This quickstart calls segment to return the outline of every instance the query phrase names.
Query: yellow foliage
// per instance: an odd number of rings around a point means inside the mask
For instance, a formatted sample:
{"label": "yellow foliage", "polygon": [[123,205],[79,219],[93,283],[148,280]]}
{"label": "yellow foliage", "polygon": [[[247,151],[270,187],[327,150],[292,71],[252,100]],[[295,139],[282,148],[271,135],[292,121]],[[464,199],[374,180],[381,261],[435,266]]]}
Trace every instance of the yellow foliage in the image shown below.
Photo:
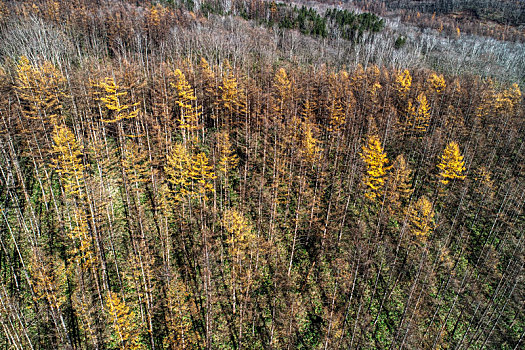
{"label": "yellow foliage", "polygon": [[244,95],[239,89],[237,80],[233,74],[233,70],[228,61],[226,60],[224,63],[224,68],[225,72],[223,77],[222,84],[219,88],[221,92],[220,101],[222,108],[232,114],[241,114],[246,112],[245,99]]}
{"label": "yellow foliage", "polygon": [[199,333],[195,331],[192,322],[192,317],[198,317],[198,312],[195,304],[190,297],[190,293],[183,281],[179,278],[173,278],[169,280],[166,296],[167,305],[169,312],[166,313],[166,324],[168,331],[168,335],[164,340],[164,348],[169,349],[192,349],[197,348],[201,341]]}
{"label": "yellow foliage", "polygon": [[315,161],[318,157],[322,149],[319,145],[321,143],[314,136],[314,131],[315,125],[307,120],[301,123],[302,135],[302,152],[306,160],[311,163]]}
{"label": "yellow foliage", "polygon": [[176,82],[171,84],[177,91],[178,97],[176,102],[180,109],[179,127],[183,129],[194,130],[202,128],[202,125],[199,124],[199,118],[202,113],[200,107],[195,105],[196,98],[192,87],[191,87],[183,73],[177,68],[174,73]]}
{"label": "yellow foliage", "polygon": [[217,94],[216,87],[216,78],[214,73],[210,66],[204,57],[201,58],[199,65],[199,69],[202,76],[203,85],[205,94],[208,98],[212,99],[211,103],[216,103],[215,98]]}
{"label": "yellow foliage", "polygon": [[372,200],[381,195],[385,182],[386,172],[389,168],[385,166],[388,162],[386,154],[384,151],[378,136],[374,135],[369,135],[366,143],[362,148],[362,152],[360,155],[366,166],[366,172],[363,178],[363,182],[366,187],[366,191],[365,195],[368,199]]}
{"label": "yellow foliage", "polygon": [[53,151],[55,158],[51,161],[63,183],[65,192],[70,195],[82,195],[82,188],[84,180],[84,166],[81,158],[83,148],[77,141],[74,135],[67,126],[55,126],[53,134],[53,142],[54,140]]}
{"label": "yellow foliage", "polygon": [[197,188],[196,194],[203,196],[204,200],[208,199],[206,196],[207,192],[214,192],[214,188],[211,180],[216,179],[215,173],[211,171],[213,167],[209,165],[209,161],[205,153],[202,152],[198,154],[193,156],[192,159],[191,169],[189,173],[189,177],[193,180],[193,182]]}
{"label": "yellow foliage", "polygon": [[432,73],[428,79],[428,83],[429,83],[432,89],[438,93],[442,93],[445,89],[446,87],[446,83],[444,78],[442,74],[440,75],[435,74],[437,73]]}
{"label": "yellow foliage", "polygon": [[53,309],[59,309],[66,302],[67,284],[67,276],[64,261],[57,259],[50,261],[44,260],[43,253],[42,255],[38,249],[35,249],[32,254],[29,267],[31,278],[31,284],[37,300],[45,299]]}
{"label": "yellow foliage", "polygon": [[138,326],[135,322],[135,317],[134,312],[129,309],[124,300],[120,299],[117,293],[112,292],[108,292],[108,295],[106,299],[106,310],[109,323],[110,322],[115,340],[119,345],[119,349],[124,350],[131,350],[142,349],[145,347],[140,343],[139,334],[139,330]]}
{"label": "yellow foliage", "polygon": [[137,187],[140,183],[145,183],[150,181],[151,171],[147,152],[141,152],[137,144],[131,141],[125,145],[127,146],[124,151],[122,162],[123,169],[129,181]]}
{"label": "yellow foliage", "polygon": [[435,227],[434,218],[435,215],[432,204],[426,196],[422,196],[414,204],[410,206],[407,212],[407,220],[409,227],[410,233],[415,236],[425,240]]}
{"label": "yellow foliage", "polygon": [[140,103],[126,104],[123,101],[127,95],[127,91],[122,91],[122,87],[117,84],[113,78],[106,77],[103,81],[96,83],[92,83],[92,86],[102,88],[104,92],[98,92],[105,95],[97,99],[102,102],[107,110],[108,117],[101,120],[106,123],[114,123],[126,119],[136,118],[140,110],[136,108]]}
{"label": "yellow foliage", "polygon": [[231,143],[229,135],[227,131],[223,131],[217,134],[217,143],[219,154],[219,169],[222,173],[227,174],[231,170],[236,168],[239,162],[238,156],[233,152]]}
{"label": "yellow foliage", "polygon": [[285,101],[289,98],[291,91],[291,83],[284,68],[280,68],[276,73],[274,79],[274,84],[276,103],[274,107],[274,112],[281,116],[284,111],[284,105]]}
{"label": "yellow foliage", "polygon": [[427,99],[425,95],[422,93],[418,95],[415,106],[410,100],[407,107],[408,113],[408,123],[407,127],[409,127],[415,132],[420,134],[426,132],[429,126],[430,118],[430,107]]}
{"label": "yellow foliage", "polygon": [[463,157],[460,153],[458,144],[455,142],[450,142],[446,147],[441,157],[441,162],[437,166],[440,170],[439,176],[440,178],[439,182],[446,186],[450,180],[458,179],[463,180],[466,176],[462,174],[465,169]]}
{"label": "yellow foliage", "polygon": [[50,62],[46,61],[39,67],[35,67],[31,65],[27,57],[22,56],[17,65],[16,89],[19,97],[22,104],[24,116],[35,119],[39,117],[44,117],[46,121],[49,120],[52,124],[56,124],[58,116],[62,108],[62,100],[68,96],[64,93],[65,89],[66,80],[62,73]]}
{"label": "yellow foliage", "polygon": [[388,178],[388,193],[387,197],[390,208],[394,210],[402,206],[402,201],[406,201],[411,195],[413,191],[411,187],[411,171],[403,155],[399,155],[395,160],[391,168]]}
{"label": "yellow foliage", "polygon": [[171,185],[170,192],[173,196],[175,200],[180,201],[191,192],[191,182],[189,175],[191,164],[191,158],[184,145],[176,142],[167,158],[167,163],[164,169],[167,175],[167,180]]}
{"label": "yellow foliage", "polygon": [[246,218],[239,211],[232,209],[227,209],[223,216],[222,223],[224,228],[230,235],[228,242],[230,255],[234,258],[241,258],[248,254],[249,254],[250,249],[255,247],[257,238],[253,232],[253,228]]}
{"label": "yellow foliage", "polygon": [[409,71],[405,69],[401,74],[397,75],[395,88],[398,93],[401,97],[406,97],[411,87],[412,83],[412,78]]}
{"label": "yellow foliage", "polygon": [[329,118],[327,130],[330,132],[339,132],[346,122],[346,112],[349,102],[345,101],[346,95],[351,94],[347,89],[348,75],[347,71],[340,71],[338,75],[332,73],[329,77],[329,96],[327,108],[329,114]]}
{"label": "yellow foliage", "polygon": [[84,212],[80,210],[75,210],[73,218],[72,229],[68,235],[71,240],[72,238],[74,248],[69,251],[72,256],[71,260],[84,270],[88,269],[94,262],[94,257],[92,249],[92,240],[89,234],[87,218]]}

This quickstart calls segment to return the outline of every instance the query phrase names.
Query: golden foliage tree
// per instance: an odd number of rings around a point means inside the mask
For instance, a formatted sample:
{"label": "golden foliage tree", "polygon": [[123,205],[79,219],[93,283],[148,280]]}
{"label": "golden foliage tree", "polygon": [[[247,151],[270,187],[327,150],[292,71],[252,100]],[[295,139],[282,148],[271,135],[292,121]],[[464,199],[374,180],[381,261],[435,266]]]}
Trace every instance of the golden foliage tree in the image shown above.
{"label": "golden foliage tree", "polygon": [[273,108],[274,113],[279,116],[283,115],[285,108],[286,101],[290,98],[291,88],[292,85],[290,81],[284,68],[280,68],[276,73],[274,77],[274,81],[273,86],[275,91],[274,94],[275,102]]}
{"label": "golden foliage tree", "polygon": [[166,302],[168,311],[165,316],[168,335],[164,340],[164,348],[173,350],[192,349],[197,348],[202,339],[193,326],[192,319],[198,315],[197,307],[190,297],[191,293],[180,278],[171,278],[168,283],[166,293]]}
{"label": "golden foliage tree", "polygon": [[191,157],[184,145],[180,143],[175,143],[168,157],[166,165],[164,169],[167,176],[167,180],[170,185],[170,193],[176,201],[180,201],[191,192],[191,180],[189,175],[191,164]]}
{"label": "golden foliage tree", "polygon": [[54,143],[53,148],[53,152],[55,156],[52,162],[63,183],[65,192],[70,195],[82,196],[82,188],[84,181],[84,171],[85,169],[81,158],[83,149],[81,145],[77,141],[74,135],[67,126],[55,126],[55,129],[53,133],[53,139]]}
{"label": "golden foliage tree", "polygon": [[460,153],[459,147],[457,143],[452,141],[446,147],[441,156],[441,161],[437,166],[440,171],[439,176],[441,184],[446,185],[450,182],[450,180],[458,179],[462,180],[466,177],[463,173],[465,169],[463,157]]}
{"label": "golden foliage tree", "polygon": [[41,66],[37,67],[31,65],[27,57],[22,56],[19,61],[16,68],[16,90],[21,101],[24,116],[34,119],[41,117],[55,125],[62,108],[62,101],[66,98],[65,89],[66,80],[62,73],[49,61],[45,61]]}
{"label": "golden foliage tree", "polygon": [[202,56],[199,65],[199,70],[201,77],[202,90],[204,96],[204,100],[203,104],[209,109],[206,111],[212,111],[212,115],[216,112],[214,110],[218,103],[218,91],[216,79],[216,75],[205,58]]}
{"label": "golden foliage tree", "polygon": [[348,88],[349,74],[345,71],[341,71],[337,74],[330,74],[329,79],[329,97],[327,103],[327,108],[329,117],[327,130],[330,132],[339,132],[346,122],[346,112],[350,105],[350,101],[347,100],[347,96],[351,94]]}
{"label": "golden foliage tree", "polygon": [[193,89],[182,72],[177,68],[174,73],[175,83],[171,83],[172,87],[176,89],[178,97],[176,102],[180,109],[179,127],[182,129],[193,130],[201,129],[200,118],[202,113],[200,107],[196,105],[196,97]]}
{"label": "golden foliage tree", "polygon": [[430,107],[427,98],[425,94],[422,93],[417,96],[415,106],[410,100],[407,107],[408,113],[408,117],[407,128],[413,131],[417,134],[425,133],[428,129],[430,121]]}
{"label": "golden foliage tree", "polygon": [[151,170],[150,166],[147,152],[141,152],[138,145],[135,142],[129,141],[126,145],[123,155],[122,164],[124,172],[127,178],[131,184],[138,188],[140,184],[147,183],[150,179],[151,174]]}
{"label": "golden foliage tree", "polygon": [[399,96],[405,98],[410,90],[412,83],[412,78],[409,71],[406,68],[404,71],[396,76],[395,84],[395,88]]}
{"label": "golden foliage tree", "polygon": [[318,158],[320,153],[323,149],[319,146],[321,142],[316,138],[314,134],[315,128],[315,124],[309,121],[310,120],[306,120],[301,123],[302,139],[302,148],[301,150],[303,155],[307,162],[312,163]]}
{"label": "golden foliage tree", "polygon": [[37,247],[32,253],[29,267],[30,271],[32,287],[37,300],[45,299],[53,310],[59,310],[66,301],[67,283],[66,269],[63,261],[59,259],[55,259],[49,262]]}
{"label": "golden foliage tree", "polygon": [[428,79],[428,82],[431,89],[437,93],[441,93],[445,90],[446,86],[446,83],[444,78],[442,74],[438,75],[434,72],[433,72]]}
{"label": "golden foliage tree", "polygon": [[189,178],[192,179],[194,186],[198,189],[195,193],[207,200],[206,194],[209,192],[214,192],[214,188],[211,181],[216,178],[215,174],[216,173],[212,172],[213,166],[209,165],[209,161],[205,153],[201,152],[192,157],[191,168],[189,174]]}
{"label": "golden foliage tree", "polygon": [[369,135],[367,139],[366,144],[362,146],[362,152],[360,155],[366,166],[366,172],[363,178],[363,183],[366,187],[366,191],[365,195],[368,199],[372,200],[381,195],[385,183],[387,167],[388,159],[384,151],[378,136],[374,135]]}
{"label": "golden foliage tree", "polygon": [[246,109],[245,96],[239,88],[237,80],[233,72],[233,70],[228,60],[225,60],[223,69],[224,71],[223,76],[222,83],[219,87],[221,93],[219,97],[221,107],[227,115],[231,116],[245,113]]}
{"label": "golden foliage tree", "polygon": [[238,156],[233,152],[232,147],[230,140],[230,137],[227,131],[224,131],[217,133],[217,145],[219,153],[219,171],[227,175],[231,170],[236,168],[239,162]]}
{"label": "golden foliage tree", "polygon": [[228,251],[232,262],[231,271],[231,284],[233,295],[232,294],[235,313],[237,301],[250,289],[254,282],[255,276],[255,272],[252,260],[256,259],[257,252],[261,249],[262,243],[255,234],[252,226],[242,213],[234,209],[227,209],[223,215],[222,224],[229,237],[227,241],[228,245]]}
{"label": "golden foliage tree", "polygon": [[426,196],[422,196],[413,204],[408,208],[407,213],[407,221],[410,233],[415,236],[421,239],[426,239],[435,227],[434,218],[435,215],[432,204]]}
{"label": "golden foliage tree", "polygon": [[72,218],[71,227],[68,237],[73,241],[72,244],[73,248],[68,252],[72,256],[71,261],[73,262],[84,271],[94,264],[95,258],[92,247],[92,239],[89,234],[87,217],[84,211],[75,208]]}
{"label": "golden foliage tree", "polygon": [[108,320],[111,325],[114,341],[118,348],[124,350],[136,350],[144,348],[139,339],[139,329],[136,323],[134,312],[129,309],[124,300],[120,299],[118,295],[119,294],[109,291],[105,303]]}
{"label": "golden foliage tree", "polygon": [[398,155],[391,167],[391,170],[388,175],[388,185],[387,202],[391,210],[396,211],[409,199],[413,191],[411,184],[411,175],[412,171],[409,167],[403,155]]}
{"label": "golden foliage tree", "polygon": [[97,100],[101,101],[106,109],[106,116],[102,118],[102,121],[106,123],[113,123],[118,122],[124,119],[130,119],[134,118],[138,115],[139,111],[137,107],[139,103],[134,103],[128,104],[125,102],[127,94],[127,91],[123,91],[123,88],[117,84],[114,78],[106,77],[104,80],[97,83],[91,83],[95,87],[100,88],[103,90],[96,93],[104,95]]}

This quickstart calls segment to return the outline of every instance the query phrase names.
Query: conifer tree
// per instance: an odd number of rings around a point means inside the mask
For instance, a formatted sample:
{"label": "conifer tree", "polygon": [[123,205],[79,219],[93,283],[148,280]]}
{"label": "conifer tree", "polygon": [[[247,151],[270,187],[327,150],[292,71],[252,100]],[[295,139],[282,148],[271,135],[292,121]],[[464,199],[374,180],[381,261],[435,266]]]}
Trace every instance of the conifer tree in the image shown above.
{"label": "conifer tree", "polygon": [[365,195],[369,200],[374,200],[382,194],[383,189],[386,178],[386,172],[389,168],[385,165],[388,163],[388,159],[384,151],[378,136],[374,135],[369,135],[367,139],[366,144],[362,146],[362,152],[360,155],[366,166],[366,172],[363,177],[363,183],[367,189]]}
{"label": "conifer tree", "polygon": [[231,170],[236,168],[239,162],[238,156],[233,152],[231,143],[229,135],[227,131],[224,131],[217,133],[217,143],[219,154],[219,171],[227,175]]}
{"label": "conifer tree", "polygon": [[115,123],[125,119],[131,119],[136,117],[139,112],[138,106],[139,102],[136,103],[126,104],[127,91],[123,91],[123,88],[117,84],[114,78],[106,77],[104,80],[97,83],[92,83],[93,86],[103,90],[96,93],[103,96],[97,99],[102,102],[106,110],[105,116],[101,117],[104,123]]}
{"label": "conifer tree", "polygon": [[417,134],[421,134],[425,133],[428,129],[430,120],[430,108],[426,96],[422,93],[417,97],[415,106],[409,100],[407,111],[408,109],[408,118],[407,129],[411,130]]}
{"label": "conifer tree", "polygon": [[197,194],[207,200],[206,194],[209,192],[214,192],[214,188],[211,180],[216,179],[215,173],[211,171],[213,168],[209,163],[208,159],[205,153],[201,152],[192,157],[191,164],[191,168],[189,173],[189,177],[193,182],[197,189],[196,194]]}
{"label": "conifer tree", "polygon": [[432,90],[439,94],[440,94],[444,91],[446,87],[446,83],[444,78],[442,74],[438,75],[434,72],[433,72],[428,79],[428,82]]}
{"label": "conifer tree", "polygon": [[54,143],[53,148],[53,152],[55,156],[51,164],[57,169],[64,186],[65,192],[70,195],[81,195],[84,181],[84,166],[81,158],[82,156],[82,147],[77,141],[74,135],[67,126],[55,126],[55,129],[53,133],[53,139]]}
{"label": "conifer tree", "polygon": [[434,228],[435,225],[434,220],[435,215],[432,204],[426,196],[422,196],[413,204],[408,208],[407,215],[407,220],[410,232],[412,235],[424,240],[427,238]]}
{"label": "conifer tree", "polygon": [[410,90],[412,83],[412,78],[409,71],[406,68],[403,72],[398,75],[397,76],[395,81],[396,83],[395,88],[399,96],[403,98],[406,98],[408,93]]}
{"label": "conifer tree", "polygon": [[114,344],[120,349],[125,350],[138,350],[144,348],[139,339],[139,329],[136,324],[134,312],[126,305],[125,301],[120,298],[118,294],[110,291],[107,296],[105,304],[109,324],[111,325]]}
{"label": "conifer tree", "polygon": [[167,162],[164,168],[167,176],[167,180],[170,185],[170,192],[172,195],[174,200],[178,201],[183,200],[183,198],[191,192],[191,181],[190,177],[191,157],[183,144],[176,142],[167,158]]}
{"label": "conifer tree", "polygon": [[195,105],[196,97],[193,89],[186,79],[185,75],[177,68],[174,73],[175,83],[171,83],[172,87],[176,88],[178,97],[176,103],[180,108],[179,127],[190,131],[200,129],[202,126],[199,118],[202,113],[199,107]]}
{"label": "conifer tree", "polygon": [[49,61],[45,61],[41,66],[37,67],[31,65],[27,57],[22,56],[19,61],[16,68],[17,73],[16,80],[16,90],[22,103],[23,113],[26,117],[34,119],[41,117],[47,122],[51,122],[51,124],[56,124],[62,108],[62,101],[68,96],[64,93],[66,80],[62,73]]}
{"label": "conifer tree", "polygon": [[413,191],[411,187],[411,174],[412,172],[407,163],[403,155],[399,155],[395,160],[391,167],[391,170],[388,175],[388,183],[387,202],[391,210],[396,211],[403,206],[403,205],[410,197]]}
{"label": "conifer tree", "polygon": [[273,85],[274,89],[275,105],[273,106],[274,112],[277,116],[281,117],[284,113],[286,101],[290,98],[292,84],[291,83],[284,68],[281,68],[275,73]]}
{"label": "conifer tree", "polygon": [[[245,96],[239,88],[237,80],[233,72],[233,70],[228,60],[225,60],[223,70],[224,70],[222,82],[221,86],[219,88],[221,92],[219,97],[221,106],[227,118],[245,113],[246,109]],[[226,125],[228,125],[230,121],[226,120]]]}
{"label": "conifer tree", "polygon": [[201,77],[201,87],[203,95],[203,105],[205,109],[205,114],[209,117],[212,113],[211,117],[216,117],[216,112],[215,110],[218,105],[219,101],[218,89],[215,74],[211,68],[209,64],[203,56],[201,58],[199,65],[199,70]]}
{"label": "conifer tree", "polygon": [[452,141],[446,147],[441,156],[441,161],[437,166],[440,171],[439,176],[439,180],[441,184],[446,185],[450,182],[450,180],[458,179],[462,180],[466,177],[463,173],[465,169],[463,157],[460,153],[459,147],[456,142]]}
{"label": "conifer tree", "polygon": [[318,158],[320,152],[322,151],[319,140],[315,138],[314,133],[315,124],[310,122],[311,121],[307,120],[301,123],[302,135],[302,152],[307,162],[312,163]]}

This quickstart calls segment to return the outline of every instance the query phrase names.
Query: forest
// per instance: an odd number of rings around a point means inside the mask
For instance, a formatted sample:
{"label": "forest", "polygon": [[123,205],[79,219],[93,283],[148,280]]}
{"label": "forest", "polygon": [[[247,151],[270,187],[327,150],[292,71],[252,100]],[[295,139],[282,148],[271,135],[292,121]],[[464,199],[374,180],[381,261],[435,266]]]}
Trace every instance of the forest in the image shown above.
{"label": "forest", "polygon": [[525,343],[525,112],[522,91],[525,85],[525,32],[522,17],[506,14],[522,4],[504,0],[494,8],[484,1],[477,16],[461,17],[457,13],[470,10],[472,1],[404,1],[362,0],[351,2],[317,1],[211,0],[133,1],[125,0],[0,0],[0,349],[492,349],[523,349]]}

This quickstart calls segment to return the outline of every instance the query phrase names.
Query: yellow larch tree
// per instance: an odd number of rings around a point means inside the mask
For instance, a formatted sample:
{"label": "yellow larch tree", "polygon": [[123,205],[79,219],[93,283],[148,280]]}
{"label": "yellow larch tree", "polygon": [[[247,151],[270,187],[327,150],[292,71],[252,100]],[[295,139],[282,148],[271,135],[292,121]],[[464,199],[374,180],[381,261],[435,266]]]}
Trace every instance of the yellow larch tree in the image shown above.
{"label": "yellow larch tree", "polygon": [[314,123],[313,123],[308,120],[306,120],[301,123],[302,139],[302,148],[301,150],[304,157],[307,162],[312,163],[317,160],[322,149],[319,145],[320,145],[320,141],[315,137],[314,133],[316,128]]}
{"label": "yellow larch tree", "polygon": [[191,131],[201,129],[202,125],[200,121],[200,117],[202,113],[200,107],[196,105],[196,98],[194,90],[188,82],[184,74],[177,68],[173,74],[175,82],[170,85],[177,90],[177,98],[176,102],[180,109],[179,126],[181,129],[185,129]]}
{"label": "yellow larch tree", "polygon": [[164,168],[170,188],[169,192],[174,200],[179,201],[183,200],[185,196],[191,193],[191,181],[190,177],[191,157],[184,145],[180,143],[174,144],[170,153],[167,158],[167,162]]}
{"label": "yellow larch tree", "polygon": [[346,97],[352,93],[349,90],[349,74],[345,71],[341,71],[337,74],[330,74],[328,79],[329,85],[329,96],[327,103],[328,117],[329,117],[327,130],[330,132],[340,132],[346,121],[346,112],[349,107],[349,102]]}
{"label": "yellow larch tree", "polygon": [[363,177],[363,183],[367,189],[365,195],[369,200],[374,200],[382,194],[382,193],[386,178],[386,172],[389,168],[385,165],[389,162],[387,156],[384,151],[378,136],[374,135],[369,135],[367,139],[366,144],[362,146],[362,152],[360,155],[366,166],[366,172]]}
{"label": "yellow larch tree", "polygon": [[236,168],[239,162],[239,158],[232,149],[232,145],[230,139],[229,133],[226,131],[222,131],[217,134],[217,145],[219,156],[219,171],[226,175],[232,170]]}
{"label": "yellow larch tree", "polygon": [[404,71],[396,76],[395,84],[395,88],[397,92],[400,97],[405,98],[410,90],[412,83],[412,78],[409,71],[406,68]]}
{"label": "yellow larch tree", "polygon": [[82,196],[82,189],[84,181],[84,172],[85,168],[81,158],[83,149],[81,145],[77,141],[74,135],[67,126],[55,126],[53,134],[53,139],[54,143],[53,147],[54,159],[52,160],[52,164],[55,168],[61,179],[66,193],[72,196]]}
{"label": "yellow larch tree", "polygon": [[[223,66],[223,75],[222,84],[219,86],[220,94],[219,98],[221,107],[225,114],[226,118],[246,113],[246,106],[245,97],[243,93],[240,89],[232,68],[228,60],[225,60]],[[225,123],[229,128],[229,119],[225,119]]]}
{"label": "yellow larch tree", "polygon": [[126,304],[124,300],[120,298],[118,294],[110,291],[107,296],[105,304],[108,321],[112,329],[112,335],[113,341],[118,348],[122,350],[133,350],[144,349],[144,346],[140,343],[139,334],[139,328],[136,322],[134,313]]}
{"label": "yellow larch tree", "polygon": [[234,313],[236,313],[237,305],[242,298],[253,285],[255,278],[255,272],[252,260],[257,258],[257,252],[262,250],[262,243],[255,233],[252,226],[242,213],[234,209],[228,209],[223,213],[222,224],[229,236],[227,241],[229,255],[232,263],[231,268],[231,283]]}
{"label": "yellow larch tree", "polygon": [[440,171],[439,176],[439,182],[444,185],[447,185],[451,180],[458,179],[462,180],[466,177],[463,173],[465,169],[465,163],[459,149],[459,145],[453,141],[448,143],[441,156],[441,161],[437,166]]}
{"label": "yellow larch tree", "polygon": [[216,76],[214,72],[205,58],[202,56],[199,65],[199,70],[201,78],[202,90],[204,97],[204,106],[211,106],[206,108],[210,108],[206,111],[211,113],[212,115],[216,113],[215,109],[218,104],[218,89],[216,80]]}
{"label": "yellow larch tree", "polygon": [[422,240],[426,239],[435,227],[434,218],[435,215],[432,204],[427,197],[423,195],[414,203],[408,208],[407,213],[407,221],[410,233],[415,236]]}
{"label": "yellow larch tree", "polygon": [[398,155],[391,167],[391,170],[388,175],[388,180],[387,202],[389,209],[395,212],[409,199],[413,191],[411,184],[411,177],[412,171],[409,167],[403,155]]}
{"label": "yellow larch tree", "polygon": [[147,152],[141,152],[138,144],[132,141],[126,143],[124,152],[123,153],[122,164],[124,173],[131,184],[136,188],[141,184],[148,182],[152,173]]}
{"label": "yellow larch tree", "polygon": [[32,288],[35,294],[34,295],[37,300],[45,299],[53,310],[60,310],[63,305],[66,301],[67,289],[67,280],[65,264],[62,260],[58,259],[49,260],[36,246],[32,253],[29,266],[29,270],[31,278],[30,281]]}
{"label": "yellow larch tree", "polygon": [[286,102],[289,98],[291,93],[291,87],[292,85],[290,81],[284,68],[280,68],[276,73],[274,77],[273,85],[274,91],[274,100],[273,111],[276,115],[276,116],[280,117],[284,114]]}
{"label": "yellow larch tree", "polygon": [[443,92],[444,91],[446,87],[446,83],[444,78],[442,74],[438,76],[434,71],[429,77],[427,81],[429,85],[432,90],[439,94]]}
{"label": "yellow larch tree", "polygon": [[410,131],[412,131],[419,135],[425,133],[428,129],[430,121],[430,107],[427,98],[425,94],[422,93],[418,95],[415,105],[410,100],[407,107],[408,117],[406,128]]}
{"label": "yellow larch tree", "polygon": [[166,324],[168,332],[167,336],[163,342],[164,348],[173,350],[194,349],[198,347],[202,340],[199,334],[192,325],[192,318],[197,318],[198,312],[197,307],[190,296],[191,294],[181,278],[177,276],[169,279],[166,289],[166,303],[168,311],[165,315]]}
{"label": "yellow larch tree", "polygon": [[23,56],[19,60],[16,69],[16,83],[15,88],[22,104],[23,111],[23,115],[29,118],[34,119],[42,117],[46,121],[56,125],[62,108],[62,102],[67,96],[65,89],[66,80],[62,73],[50,62],[46,60],[41,66],[33,66],[27,57]]}
{"label": "yellow larch tree", "polygon": [[138,106],[140,102],[129,104],[125,103],[127,91],[124,91],[122,87],[117,84],[114,78],[106,77],[103,81],[92,83],[92,86],[102,90],[95,93],[103,96],[97,99],[102,103],[106,110],[105,115],[106,116],[101,118],[104,123],[115,123],[125,119],[131,119],[136,117],[139,112]]}
{"label": "yellow larch tree", "polygon": [[516,108],[519,104],[522,95],[518,84],[514,83],[513,85],[503,91],[499,93],[495,94],[495,99],[494,106],[495,110],[501,114],[511,114],[515,112]]}
{"label": "yellow larch tree", "polygon": [[194,186],[198,189],[193,191],[198,195],[202,196],[204,200],[208,199],[206,195],[209,192],[214,192],[214,187],[211,181],[216,178],[215,173],[212,171],[213,167],[209,164],[209,160],[204,152],[200,152],[192,157],[191,164],[191,169],[188,176],[192,179]]}
{"label": "yellow larch tree", "polygon": [[75,209],[71,218],[70,229],[68,236],[72,241],[72,249],[68,252],[71,256],[71,262],[75,263],[82,271],[86,271],[95,261],[95,256],[93,253],[92,240],[88,230],[88,219],[84,211],[80,209]]}

